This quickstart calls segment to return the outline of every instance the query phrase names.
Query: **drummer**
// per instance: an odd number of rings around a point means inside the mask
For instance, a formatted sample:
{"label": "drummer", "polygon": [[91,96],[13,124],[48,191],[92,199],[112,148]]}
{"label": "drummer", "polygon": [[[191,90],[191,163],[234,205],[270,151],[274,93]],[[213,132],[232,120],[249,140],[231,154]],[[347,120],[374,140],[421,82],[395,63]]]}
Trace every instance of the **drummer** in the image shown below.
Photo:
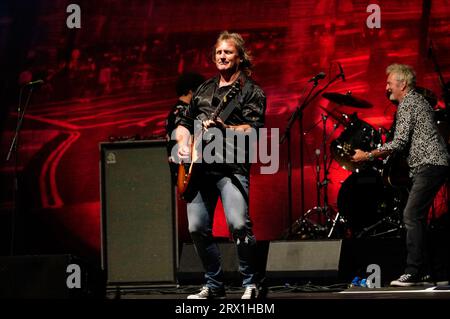
{"label": "drummer", "polygon": [[[388,76],[386,87],[390,100],[398,102],[398,110],[396,116],[396,125],[393,140],[374,150],[367,152],[357,149],[352,159],[356,162],[373,160],[380,157],[385,157],[394,152],[405,151],[410,169],[409,173],[412,178],[412,185],[403,215],[403,219],[406,230],[406,240],[407,256],[405,272],[397,279],[391,282],[391,286],[399,286],[403,287],[419,285],[430,279],[426,257],[425,234],[426,230],[427,214],[439,189],[444,183],[447,177],[449,158],[446,145],[442,137],[439,133],[433,118],[433,109],[423,96],[415,91],[416,78],[414,70],[409,66],[401,64],[392,64],[385,69]],[[448,274],[437,274],[433,281],[448,281]]]}

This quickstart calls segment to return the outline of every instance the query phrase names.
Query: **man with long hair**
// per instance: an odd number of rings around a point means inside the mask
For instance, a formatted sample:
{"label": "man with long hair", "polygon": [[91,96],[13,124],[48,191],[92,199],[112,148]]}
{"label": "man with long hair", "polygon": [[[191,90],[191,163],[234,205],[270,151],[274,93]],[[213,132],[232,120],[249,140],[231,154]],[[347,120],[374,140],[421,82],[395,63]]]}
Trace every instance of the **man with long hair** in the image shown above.
{"label": "man with long hair", "polygon": [[[256,240],[252,230],[252,223],[250,219],[248,198],[250,167],[248,159],[244,162],[236,161],[231,162],[219,160],[209,163],[201,163],[202,176],[199,182],[196,194],[187,204],[189,231],[204,268],[206,283],[199,293],[188,296],[188,299],[225,298],[224,277],[219,249],[213,238],[212,229],[215,207],[220,195],[230,232],[236,245],[239,262],[239,270],[243,277],[243,285],[245,289],[242,299],[254,299],[257,291],[258,277],[256,255]],[[203,83],[194,94],[187,116],[181,120],[176,132],[178,144],[178,156],[182,159],[189,158],[191,151],[189,143],[193,130],[193,118],[201,121],[204,130],[215,128],[224,132],[231,131],[235,134],[243,134],[263,126],[266,106],[265,92],[250,78],[252,64],[243,39],[238,33],[221,32],[216,42],[213,52],[213,60],[219,74]],[[211,119],[211,115],[237,81],[244,83],[238,95],[227,104],[236,106],[225,120],[220,118]]]}

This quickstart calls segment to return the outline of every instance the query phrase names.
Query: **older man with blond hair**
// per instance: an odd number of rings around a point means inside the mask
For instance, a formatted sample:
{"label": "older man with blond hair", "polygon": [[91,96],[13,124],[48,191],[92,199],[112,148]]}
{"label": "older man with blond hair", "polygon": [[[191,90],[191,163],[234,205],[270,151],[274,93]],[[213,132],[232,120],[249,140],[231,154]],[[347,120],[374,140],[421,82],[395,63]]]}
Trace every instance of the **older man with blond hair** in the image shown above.
{"label": "older man with blond hair", "polygon": [[[386,68],[387,78],[386,90],[390,100],[398,103],[394,136],[393,140],[370,152],[366,152],[356,149],[353,158],[355,162],[370,160],[380,157],[385,157],[395,152],[405,152],[410,170],[409,174],[412,179],[412,184],[404,211],[403,218],[406,230],[406,242],[407,256],[405,272],[398,279],[391,282],[391,286],[407,287],[422,284],[429,279],[429,266],[427,260],[425,237],[428,212],[438,191],[445,181],[448,173],[449,157],[446,145],[436,126],[433,115],[433,109],[423,96],[415,91],[416,79],[416,74],[410,66],[401,64],[392,64]],[[448,280],[448,278],[434,278],[434,281]]]}

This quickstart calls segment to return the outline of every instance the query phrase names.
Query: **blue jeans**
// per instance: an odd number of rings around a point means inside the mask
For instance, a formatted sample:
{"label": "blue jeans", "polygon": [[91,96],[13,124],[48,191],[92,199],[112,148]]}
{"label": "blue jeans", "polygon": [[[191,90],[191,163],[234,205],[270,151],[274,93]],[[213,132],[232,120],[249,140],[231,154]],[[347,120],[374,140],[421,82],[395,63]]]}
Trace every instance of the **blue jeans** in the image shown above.
{"label": "blue jeans", "polygon": [[237,253],[239,261],[239,270],[243,277],[243,287],[256,283],[257,278],[256,263],[256,240],[252,230],[252,224],[249,216],[248,207],[248,188],[249,184],[248,177],[241,175],[235,174],[233,178],[221,175],[218,176],[206,174],[202,180],[200,190],[192,201],[187,204],[187,209],[189,228],[190,233],[201,261],[205,270],[206,286],[212,289],[224,289],[223,272],[221,261],[221,254],[213,238],[212,231],[214,213],[219,195],[223,205],[227,223],[237,248]]}
{"label": "blue jeans", "polygon": [[406,230],[406,237],[407,259],[405,273],[423,275],[427,270],[427,257],[425,247],[427,220],[428,213],[435,196],[447,178],[448,170],[448,166],[441,166],[427,165],[419,169],[413,178],[413,183],[403,215],[403,218]]}

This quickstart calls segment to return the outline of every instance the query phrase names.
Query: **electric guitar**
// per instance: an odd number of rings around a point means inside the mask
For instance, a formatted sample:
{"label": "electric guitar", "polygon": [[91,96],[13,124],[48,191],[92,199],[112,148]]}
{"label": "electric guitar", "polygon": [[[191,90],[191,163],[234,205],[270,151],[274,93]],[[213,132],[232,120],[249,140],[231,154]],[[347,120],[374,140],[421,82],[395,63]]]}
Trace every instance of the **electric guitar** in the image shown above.
{"label": "electric guitar", "polygon": [[384,180],[385,185],[391,186],[395,188],[407,188],[411,185],[412,181],[409,175],[409,166],[407,162],[406,158],[403,154],[399,153],[393,153],[387,157],[384,161],[382,172],[383,182]]}
{"label": "electric guitar", "polygon": [[[203,132],[203,128],[195,135],[194,135],[190,143],[190,160],[186,163],[180,162],[178,169],[177,189],[179,196],[186,201],[190,201],[195,197],[197,190],[198,177],[200,174],[200,168],[198,164],[200,157],[198,153],[199,149],[198,145],[202,138]],[[235,81],[230,89],[221,100],[215,111],[207,118],[210,120],[215,121],[219,118],[219,114],[228,106],[230,101],[240,92],[244,81],[240,79]]]}

